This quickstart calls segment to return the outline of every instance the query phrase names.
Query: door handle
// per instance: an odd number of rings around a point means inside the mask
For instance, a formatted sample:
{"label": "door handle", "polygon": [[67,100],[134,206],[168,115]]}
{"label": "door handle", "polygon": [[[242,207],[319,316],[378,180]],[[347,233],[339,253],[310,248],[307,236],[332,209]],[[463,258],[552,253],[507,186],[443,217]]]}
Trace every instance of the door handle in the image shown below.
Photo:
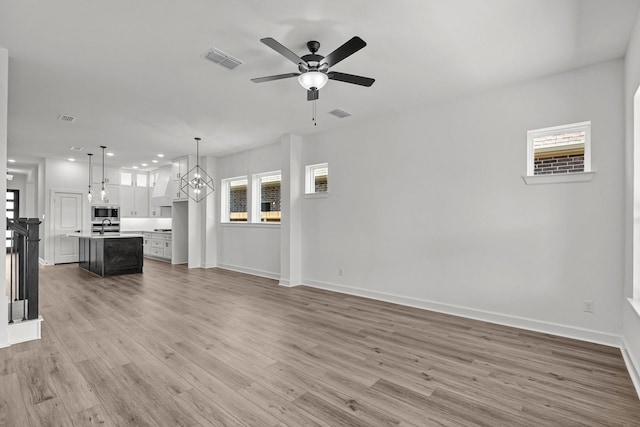
{"label": "door handle", "polygon": [[80,230],[75,230],[76,233],[80,233],[82,231]]}

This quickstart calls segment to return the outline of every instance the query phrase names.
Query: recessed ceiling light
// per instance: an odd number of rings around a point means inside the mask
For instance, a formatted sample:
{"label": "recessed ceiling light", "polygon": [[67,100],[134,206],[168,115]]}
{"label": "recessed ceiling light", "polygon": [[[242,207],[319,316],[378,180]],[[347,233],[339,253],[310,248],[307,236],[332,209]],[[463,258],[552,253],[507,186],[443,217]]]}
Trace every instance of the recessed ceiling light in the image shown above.
{"label": "recessed ceiling light", "polygon": [[146,163],[141,163],[142,168],[143,167],[147,167],[149,165]]}
{"label": "recessed ceiling light", "polygon": [[110,157],[114,156],[115,154],[112,152],[107,152],[106,155]]}
{"label": "recessed ceiling light", "polygon": [[83,147],[79,146],[71,146],[70,149],[72,151],[82,151],[83,149]]}
{"label": "recessed ceiling light", "polygon": [[75,162],[76,159],[74,158],[68,158],[68,161],[73,162]]}
{"label": "recessed ceiling light", "polygon": [[164,154],[157,154],[157,157],[162,158],[164,157]]}
{"label": "recessed ceiling light", "polygon": [[153,163],[158,163],[158,160],[154,159],[150,161]]}
{"label": "recessed ceiling light", "polygon": [[131,168],[135,169],[138,169],[138,166],[134,166]]}
{"label": "recessed ceiling light", "polygon": [[7,161],[10,163],[14,163],[17,161],[14,159],[8,159]]}

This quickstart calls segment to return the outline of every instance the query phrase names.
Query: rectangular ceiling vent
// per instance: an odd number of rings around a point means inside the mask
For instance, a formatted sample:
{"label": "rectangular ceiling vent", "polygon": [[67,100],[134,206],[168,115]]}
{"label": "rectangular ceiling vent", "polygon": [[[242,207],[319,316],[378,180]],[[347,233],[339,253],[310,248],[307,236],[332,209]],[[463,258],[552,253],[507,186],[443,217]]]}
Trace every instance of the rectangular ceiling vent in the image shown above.
{"label": "rectangular ceiling vent", "polygon": [[241,61],[226,53],[216,48],[211,48],[201,56],[210,61],[229,69],[233,69],[240,65]]}
{"label": "rectangular ceiling vent", "polygon": [[62,114],[58,116],[58,120],[59,120],[67,122],[73,122],[77,119],[73,116],[68,115]]}
{"label": "rectangular ceiling vent", "polygon": [[345,118],[351,116],[351,113],[349,113],[341,109],[335,109],[329,112],[331,114],[339,118]]}

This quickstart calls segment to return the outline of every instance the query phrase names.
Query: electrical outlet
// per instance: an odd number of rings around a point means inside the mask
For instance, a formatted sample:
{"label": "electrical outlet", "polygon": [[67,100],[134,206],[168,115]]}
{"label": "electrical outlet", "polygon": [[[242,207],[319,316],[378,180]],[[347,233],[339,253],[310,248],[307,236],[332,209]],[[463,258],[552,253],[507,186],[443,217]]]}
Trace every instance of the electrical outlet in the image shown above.
{"label": "electrical outlet", "polygon": [[583,303],[583,311],[589,313],[593,313],[594,311],[594,302],[591,300],[584,300]]}
{"label": "electrical outlet", "polygon": [[339,268],[338,271],[339,276],[343,276],[344,274],[344,270],[343,268]]}

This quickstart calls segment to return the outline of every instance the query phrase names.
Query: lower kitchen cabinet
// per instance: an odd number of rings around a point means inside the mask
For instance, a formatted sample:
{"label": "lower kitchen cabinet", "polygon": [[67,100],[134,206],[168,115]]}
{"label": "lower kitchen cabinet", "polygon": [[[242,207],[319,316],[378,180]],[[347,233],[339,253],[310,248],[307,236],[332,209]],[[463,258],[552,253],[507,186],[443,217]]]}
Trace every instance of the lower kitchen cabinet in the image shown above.
{"label": "lower kitchen cabinet", "polygon": [[171,262],[172,254],[172,238],[170,232],[143,232],[143,256],[161,260]]}

